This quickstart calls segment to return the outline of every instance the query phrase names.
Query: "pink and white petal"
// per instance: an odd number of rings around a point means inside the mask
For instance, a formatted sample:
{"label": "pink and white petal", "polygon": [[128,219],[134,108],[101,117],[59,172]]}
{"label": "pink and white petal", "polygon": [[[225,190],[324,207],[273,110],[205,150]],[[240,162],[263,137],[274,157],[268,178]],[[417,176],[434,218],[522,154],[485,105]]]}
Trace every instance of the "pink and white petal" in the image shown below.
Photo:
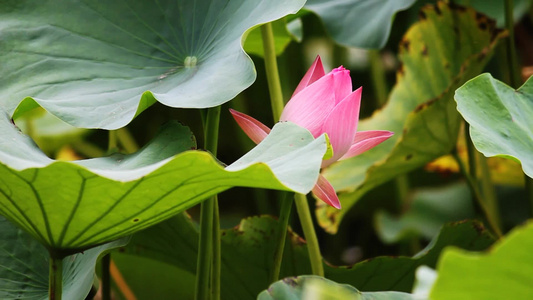
{"label": "pink and white petal", "polygon": [[342,156],[340,160],[350,158],[360,154],[378,145],[391,137],[394,133],[389,131],[379,130],[374,131],[363,131],[357,132],[352,145],[348,151]]}
{"label": "pink and white petal", "polygon": [[350,148],[356,135],[360,107],[361,95],[361,88],[359,88],[338,104],[328,116],[325,121],[322,130],[327,133],[334,152],[333,157],[323,162],[323,167],[328,165],[340,159]]}
{"label": "pink and white petal", "polygon": [[319,174],[319,178],[312,191],[313,194],[318,198],[334,208],[341,209],[340,201],[334,189],[329,182],[324,176],[320,175]]}
{"label": "pink and white petal", "polygon": [[309,85],[313,83],[325,75],[325,72],[321,60],[320,56],[317,56],[315,60],[302,79],[295,90],[292,96],[293,97],[299,92]]}
{"label": "pink and white petal", "polygon": [[333,83],[333,76],[328,74],[308,86],[293,97],[286,105],[280,118],[281,121],[290,121],[309,130],[315,138],[319,136],[324,132],[321,129],[325,119],[334,108],[335,104],[334,94],[332,89]]}
{"label": "pink and white petal", "polygon": [[341,66],[335,69],[330,72],[334,77],[334,81],[335,103],[338,104],[349,95],[352,93],[352,81],[350,76],[350,72]]}
{"label": "pink and white petal", "polygon": [[271,129],[266,126],[259,121],[243,113],[230,109],[230,112],[238,124],[251,140],[258,144],[270,133]]}

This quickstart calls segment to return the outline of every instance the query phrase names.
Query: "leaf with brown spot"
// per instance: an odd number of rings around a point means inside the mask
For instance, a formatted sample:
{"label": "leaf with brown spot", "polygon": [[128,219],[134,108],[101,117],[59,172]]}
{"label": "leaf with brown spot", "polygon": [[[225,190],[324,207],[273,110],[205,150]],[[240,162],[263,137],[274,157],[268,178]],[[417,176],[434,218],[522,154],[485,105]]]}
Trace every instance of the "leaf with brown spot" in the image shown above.
{"label": "leaf with brown spot", "polygon": [[[428,18],[411,26],[399,45],[401,50],[405,48],[405,41],[409,41],[409,51],[400,51],[401,68],[397,75],[397,82],[390,95],[387,105],[368,119],[359,122],[360,130],[389,130],[396,133],[392,138],[375,148],[354,158],[339,162],[326,169],[323,174],[339,192],[343,210],[337,210],[317,202],[317,217],[321,226],[329,233],[335,233],[346,212],[368,191],[399,175],[419,167],[436,158],[446,154],[455,146],[461,117],[457,112],[452,93],[463,83],[478,74],[490,57],[496,44],[505,35],[493,26],[484,31],[479,28],[476,17],[477,12],[472,9],[456,6],[452,8],[442,1],[435,5],[426,6],[422,13]],[[408,155],[412,155],[410,159],[405,159]],[[422,54],[427,51],[427,56]]]}

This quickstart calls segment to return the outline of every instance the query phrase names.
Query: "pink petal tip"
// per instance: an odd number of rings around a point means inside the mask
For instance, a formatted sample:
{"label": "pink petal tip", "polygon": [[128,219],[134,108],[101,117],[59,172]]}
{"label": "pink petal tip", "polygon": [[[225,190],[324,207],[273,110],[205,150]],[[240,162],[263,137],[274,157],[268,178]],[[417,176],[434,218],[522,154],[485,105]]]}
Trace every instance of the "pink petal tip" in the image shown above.
{"label": "pink petal tip", "polygon": [[327,179],[320,174],[318,180],[312,191],[313,194],[318,198],[323,201],[327,204],[337,209],[341,209],[341,204],[339,199],[334,189]]}
{"label": "pink petal tip", "polygon": [[269,134],[271,129],[266,126],[259,121],[245,114],[232,109],[228,109],[238,124],[251,140],[258,144]]}

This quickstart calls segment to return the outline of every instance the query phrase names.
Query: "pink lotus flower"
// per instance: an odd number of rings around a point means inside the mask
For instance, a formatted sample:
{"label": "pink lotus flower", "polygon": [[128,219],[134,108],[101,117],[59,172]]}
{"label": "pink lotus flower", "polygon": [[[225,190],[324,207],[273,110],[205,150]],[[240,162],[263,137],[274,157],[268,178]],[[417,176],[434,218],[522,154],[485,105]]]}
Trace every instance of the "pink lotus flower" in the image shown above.
{"label": "pink lotus flower", "polygon": [[[279,121],[290,121],[309,130],[315,138],[327,132],[333,151],[333,156],[322,163],[323,168],[339,160],[347,159],[362,153],[376,146],[391,137],[393,133],[389,131],[365,131],[357,132],[362,87],[353,92],[349,71],[340,66],[329,73],[325,74],[321,60],[318,56],[297,87],[282,113]],[[260,143],[270,132],[269,128],[257,120],[245,114],[229,109],[233,116],[245,133],[256,143]],[[312,191],[315,196],[331,206],[340,209],[341,205],[334,189],[324,176],[319,175],[318,181]]]}

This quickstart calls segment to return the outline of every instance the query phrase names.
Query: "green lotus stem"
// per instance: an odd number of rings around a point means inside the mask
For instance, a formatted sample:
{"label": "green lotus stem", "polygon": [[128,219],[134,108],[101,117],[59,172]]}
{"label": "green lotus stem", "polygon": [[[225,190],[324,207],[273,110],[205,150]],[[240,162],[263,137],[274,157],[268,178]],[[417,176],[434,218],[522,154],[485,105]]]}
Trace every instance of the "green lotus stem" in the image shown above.
{"label": "green lotus stem", "polygon": [[[278,122],[284,107],[284,103],[276,57],[274,38],[271,23],[262,25],[261,30],[263,43],[265,66],[266,71],[274,122]],[[292,205],[292,198],[287,196],[288,197],[282,197],[279,217],[279,221],[276,239],[277,240],[270,282],[276,282],[279,278],[283,256],[283,252],[285,247],[286,236],[288,229],[288,222],[290,217]],[[316,241],[316,235],[314,235],[315,239]]]}
{"label": "green lotus stem", "polygon": [[[388,97],[389,91],[387,84],[384,65],[380,54],[379,50],[370,50],[369,53],[370,65],[370,69],[374,91],[374,95],[376,99],[376,108],[382,107],[386,102]],[[409,180],[406,174],[397,176],[394,180],[395,187],[397,199],[397,204],[399,208],[403,206],[402,203],[406,198],[409,191]],[[417,242],[414,239],[413,243]]]}
{"label": "green lotus stem", "polygon": [[62,279],[63,259],[51,254],[49,262],[49,300],[62,300]]}
{"label": "green lotus stem", "polygon": [[289,193],[285,193],[284,197],[282,197],[281,203],[280,214],[278,222],[277,236],[276,237],[277,241],[276,245],[277,245],[275,254],[274,255],[274,262],[270,279],[270,283],[275,282],[279,280],[279,278],[285,245],[289,219],[293,201]]}
{"label": "green lotus stem", "polygon": [[472,142],[470,135],[470,127],[469,123],[465,121],[464,124],[464,132],[465,142],[467,150],[468,161],[469,169],[469,173],[472,178],[477,178],[477,170],[476,157],[475,155],[476,151]]}
{"label": "green lotus stem", "polygon": [[117,130],[116,131],[116,136],[119,142],[127,153],[133,153],[139,150],[139,147],[132,135],[126,127],[124,127]]}
{"label": "green lotus stem", "polygon": [[480,168],[481,178],[481,184],[482,194],[484,198],[487,208],[495,224],[499,228],[501,228],[497,197],[490,175],[490,170],[488,166],[487,159],[484,155],[476,151],[477,159],[478,164]]}
{"label": "green lotus stem", "polygon": [[111,262],[110,253],[106,254],[102,257],[102,279],[101,277],[102,285],[102,300],[111,300],[111,286],[110,265],[110,260]]}
{"label": "green lotus stem", "polygon": [[[102,257],[101,263],[102,271],[101,282],[102,280],[102,300],[111,300],[111,291],[110,272],[109,267],[110,269],[110,254],[107,254]],[[115,152],[118,148],[118,130],[110,130],[108,133],[108,153]]]}
{"label": "green lotus stem", "polygon": [[[200,232],[198,258],[197,265],[196,283],[195,300],[208,300],[211,295],[210,288],[211,284],[211,276],[212,266],[221,262],[213,262],[213,243],[214,235],[213,228],[216,203],[216,197],[212,197],[201,203],[200,222]],[[204,146],[206,150],[216,156],[217,150],[220,113],[221,108],[219,106],[208,109],[205,121]],[[220,280],[220,276],[213,275],[212,278],[216,280]],[[219,237],[218,232],[215,236]],[[217,283],[212,284],[217,286]]]}
{"label": "green lotus stem", "polygon": [[261,26],[261,31],[263,43],[265,65],[270,96],[274,122],[278,122],[284,107],[283,97],[276,58],[274,37],[271,24],[267,23]]}
{"label": "green lotus stem", "polygon": [[516,57],[516,51],[514,41],[514,29],[513,6],[513,0],[505,0],[505,22],[506,28],[508,32],[508,38],[506,39],[507,61],[509,68],[511,84],[512,87],[517,88],[521,85],[521,81],[519,73],[518,65]]}
{"label": "green lotus stem", "polygon": [[117,130],[110,130],[108,133],[108,152],[116,151],[118,148]]}
{"label": "green lotus stem", "polygon": [[384,67],[381,58],[380,54],[378,50],[370,50],[369,53],[371,72],[372,79],[374,91],[374,94],[376,98],[378,107],[382,107],[386,103],[388,94],[388,88],[386,83],[386,79]]}
{"label": "green lotus stem", "polygon": [[221,250],[220,227],[220,223],[218,201],[218,196],[214,195],[214,206],[213,233],[213,268],[211,274],[212,278],[211,280],[212,284],[211,291],[211,300],[220,300],[220,287],[221,265]]}
{"label": "green lotus stem", "polygon": [[320,251],[319,245],[311,215],[306,195],[295,193],[295,201],[297,210],[300,220],[304,235],[306,241],[311,264],[312,271],[313,275],[324,276],[324,270],[322,262],[322,257]]}
{"label": "green lotus stem", "polygon": [[474,197],[483,212],[488,223],[492,230],[497,236],[500,239],[503,235],[493,216],[490,210],[487,206],[477,185],[472,176],[467,172],[464,164],[458,155],[455,149],[452,154],[458,165],[461,172],[466,179],[468,184],[474,195]]}

